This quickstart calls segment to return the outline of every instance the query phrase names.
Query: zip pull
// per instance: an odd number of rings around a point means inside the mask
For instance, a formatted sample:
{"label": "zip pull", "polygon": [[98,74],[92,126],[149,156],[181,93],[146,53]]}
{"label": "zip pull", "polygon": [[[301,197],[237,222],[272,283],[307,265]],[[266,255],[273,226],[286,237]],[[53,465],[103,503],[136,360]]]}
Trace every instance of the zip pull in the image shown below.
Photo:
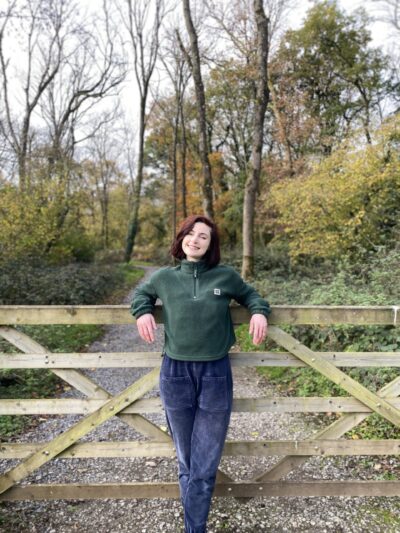
{"label": "zip pull", "polygon": [[197,266],[196,267],[195,265],[193,274],[194,280],[194,286],[193,299],[197,299],[197,281],[198,277]]}

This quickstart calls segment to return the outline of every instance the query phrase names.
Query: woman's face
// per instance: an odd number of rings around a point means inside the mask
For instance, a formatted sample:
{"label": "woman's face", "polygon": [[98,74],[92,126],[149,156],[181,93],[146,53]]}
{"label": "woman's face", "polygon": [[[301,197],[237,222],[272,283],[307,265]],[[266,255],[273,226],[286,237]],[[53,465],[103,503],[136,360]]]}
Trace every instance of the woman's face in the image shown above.
{"label": "woman's face", "polygon": [[203,222],[196,222],[190,232],[182,239],[182,249],[188,261],[199,261],[206,253],[209,247],[211,240],[211,228]]}

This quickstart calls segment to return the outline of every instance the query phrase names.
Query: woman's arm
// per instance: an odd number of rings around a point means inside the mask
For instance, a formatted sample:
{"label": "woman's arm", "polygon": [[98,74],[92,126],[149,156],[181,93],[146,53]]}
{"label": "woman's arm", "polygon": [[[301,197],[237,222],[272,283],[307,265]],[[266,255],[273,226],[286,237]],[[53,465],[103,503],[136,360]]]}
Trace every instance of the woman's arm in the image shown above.
{"label": "woman's arm", "polygon": [[255,345],[259,345],[266,338],[268,325],[267,318],[271,311],[270,307],[267,301],[261,297],[255,289],[250,285],[246,283],[236,271],[234,271],[234,285],[235,289],[233,297],[240,304],[248,308],[251,313],[251,318],[249,328],[249,332]]}
{"label": "woman's arm", "polygon": [[153,313],[156,301],[158,296],[151,277],[149,281],[141,284],[136,288],[131,306],[131,313],[135,316],[139,334],[144,341],[150,343],[155,341],[154,332],[157,328]]}

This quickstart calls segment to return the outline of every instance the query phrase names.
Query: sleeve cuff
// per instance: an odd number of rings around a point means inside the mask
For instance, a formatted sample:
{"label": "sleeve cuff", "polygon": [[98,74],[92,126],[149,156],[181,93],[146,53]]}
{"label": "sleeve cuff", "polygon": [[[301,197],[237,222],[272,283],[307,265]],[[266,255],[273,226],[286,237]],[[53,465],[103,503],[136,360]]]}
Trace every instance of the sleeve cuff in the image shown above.
{"label": "sleeve cuff", "polygon": [[146,314],[153,314],[153,309],[149,308],[150,309],[142,309],[139,311],[138,311],[135,313],[134,314],[135,319],[137,319],[143,315]]}
{"label": "sleeve cuff", "polygon": [[271,314],[271,309],[265,310],[267,309],[255,309],[251,310],[251,316],[255,314],[261,314],[267,317]]}

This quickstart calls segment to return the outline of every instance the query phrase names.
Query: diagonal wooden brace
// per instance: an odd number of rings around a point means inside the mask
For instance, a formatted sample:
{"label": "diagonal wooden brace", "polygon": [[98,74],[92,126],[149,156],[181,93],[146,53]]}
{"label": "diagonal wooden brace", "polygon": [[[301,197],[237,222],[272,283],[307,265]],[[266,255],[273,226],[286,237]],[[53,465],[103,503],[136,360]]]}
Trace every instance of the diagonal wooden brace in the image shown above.
{"label": "diagonal wooden brace", "polygon": [[[335,439],[340,437],[355,427],[369,416],[371,413],[353,413],[340,416],[340,418],[313,436],[313,439]],[[259,473],[251,481],[271,481],[280,479],[296,468],[298,468],[308,460],[311,456],[286,456],[280,460],[272,467],[265,472]],[[400,376],[394,380],[382,388],[378,393],[380,397],[400,396]]]}
{"label": "diagonal wooden brace", "polygon": [[[70,369],[50,369],[53,373],[87,396],[100,399],[109,399],[113,396],[92,380],[79,371]],[[117,415],[127,424],[144,435],[158,441],[171,442],[169,435],[160,428],[139,414],[121,414]],[[23,352],[28,353],[33,351],[38,353],[51,354],[46,348],[32,339],[27,335],[10,327],[4,326],[0,326],[0,335]]]}
{"label": "diagonal wooden brace", "polygon": [[[53,373],[59,376],[78,390],[85,394],[95,398],[108,399],[112,398],[112,395],[78,370],[63,370],[51,369]],[[167,442],[172,443],[172,439],[170,435],[141,415],[135,414],[131,414],[115,413],[115,415],[132,427],[146,436],[161,442]],[[25,334],[10,327],[4,326],[0,326],[0,335],[23,352],[50,353],[46,348],[35,341]],[[220,483],[227,483],[232,481],[232,478],[219,469],[217,473],[217,481]]]}
{"label": "diagonal wooden brace", "polygon": [[[65,381],[84,394],[96,398],[104,398],[103,389],[88,378],[80,371],[73,370],[51,369],[53,373]],[[48,354],[52,353],[43,346],[22,332],[18,331],[11,327],[5,326],[0,326],[0,336],[7,340],[11,344],[23,352],[28,353],[33,350],[39,353]]]}
{"label": "diagonal wooden brace", "polygon": [[[314,439],[334,439],[342,436],[370,416],[370,413],[353,413],[343,415],[337,420],[313,436]],[[279,480],[293,470],[299,467],[308,460],[311,456],[286,456],[280,460],[272,467],[266,471],[260,473],[253,477],[251,481],[258,482]],[[392,397],[400,395],[400,376],[380,389],[377,394],[379,398]]]}
{"label": "diagonal wooden brace", "polygon": [[85,417],[72,427],[56,437],[49,443],[47,443],[26,459],[0,477],[0,494],[6,490],[72,445],[82,437],[129,405],[151,389],[157,384],[159,371],[156,367],[151,372],[144,376],[108,401],[101,408]]}
{"label": "diagonal wooden brace", "polygon": [[269,337],[281,346],[287,349],[298,358],[348,392],[354,397],[395,425],[400,427],[400,410],[396,408],[390,403],[369,390],[355,380],[348,376],[342,371],[330,362],[325,360],[319,355],[315,353],[293,337],[276,326],[270,326],[269,331]]}

